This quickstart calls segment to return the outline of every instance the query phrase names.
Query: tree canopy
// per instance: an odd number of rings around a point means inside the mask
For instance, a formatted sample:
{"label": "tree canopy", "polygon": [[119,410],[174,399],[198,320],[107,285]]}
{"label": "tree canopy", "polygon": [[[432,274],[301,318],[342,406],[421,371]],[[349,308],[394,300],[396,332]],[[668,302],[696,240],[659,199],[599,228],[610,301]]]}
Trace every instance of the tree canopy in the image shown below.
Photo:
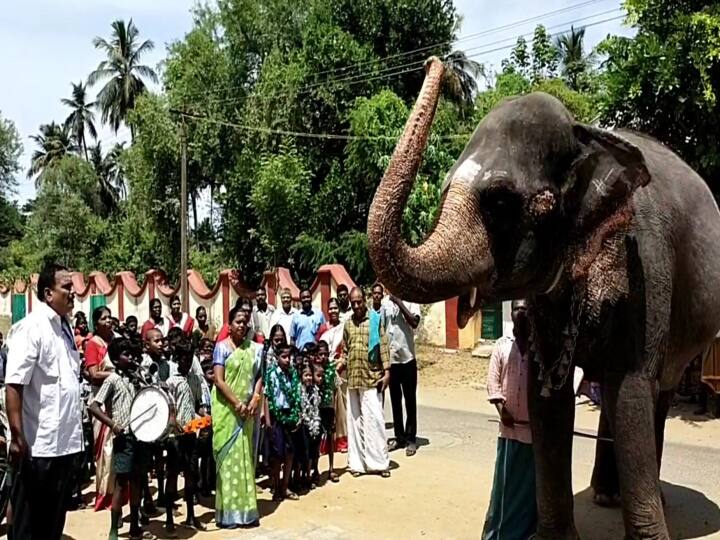
{"label": "tree canopy", "polygon": [[[717,92],[720,84],[720,9],[715,3],[627,0],[628,22],[638,30],[635,38],[608,37],[596,51],[585,48],[583,27],[553,38],[541,24],[528,40],[520,36],[497,71],[454,49],[460,19],[452,0],[219,0],[215,7],[196,6],[190,31],[167,46],[167,56],[157,70],[143,64],[141,56],[154,46],[131,21],[113,21],[110,38],[88,41],[107,56],[88,77],[88,87],[100,91],[94,100],[82,84],[73,84],[67,119],[42,125],[33,140],[29,177],[37,178],[38,196],[24,211],[8,199],[18,167],[21,144],[11,121],[0,118],[0,277],[30,274],[44,257],[56,257],[78,270],[131,271],[141,274],[151,267],[163,268],[172,278],[178,276],[180,245],[180,164],[182,140],[187,140],[190,225],[189,262],[211,282],[221,268],[238,268],[248,281],[257,281],[270,265],[289,266],[301,283],[309,279],[320,264],[340,261],[361,284],[374,279],[367,254],[366,224],[368,208],[423,80],[423,63],[431,53],[442,57],[449,68],[426,153],[404,214],[403,233],[410,244],[420,243],[435,221],[444,178],[480,120],[502,99],[543,90],[561,100],[579,121],[640,129],[662,140],[702,173],[717,193],[720,171]],[[124,123],[132,130],[132,141],[124,146],[104,146],[96,139],[95,110],[99,121],[116,130]],[[151,92],[146,85],[158,81],[160,89]],[[209,213],[201,206],[209,198]]]}

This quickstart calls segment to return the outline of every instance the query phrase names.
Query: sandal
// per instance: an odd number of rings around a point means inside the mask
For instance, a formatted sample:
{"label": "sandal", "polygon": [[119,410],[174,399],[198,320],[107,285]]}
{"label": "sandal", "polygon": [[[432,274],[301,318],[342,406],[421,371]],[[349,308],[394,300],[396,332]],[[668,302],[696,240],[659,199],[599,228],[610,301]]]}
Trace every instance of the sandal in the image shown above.
{"label": "sandal", "polygon": [[129,537],[130,540],[156,540],[157,538],[155,535],[148,531],[138,531],[134,532],[130,532]]}
{"label": "sandal", "polygon": [[361,473],[356,471],[351,471],[351,475],[355,478],[357,478],[361,476]]}
{"label": "sandal", "polygon": [[292,491],[288,491],[285,496],[285,498],[290,500],[295,501],[299,500],[299,495]]}
{"label": "sandal", "polygon": [[397,439],[393,439],[389,441],[388,446],[388,452],[392,452],[399,449],[404,447],[405,446],[404,442]]}
{"label": "sandal", "polygon": [[381,470],[380,476],[383,478],[388,478],[392,475],[391,474],[389,470],[383,470],[382,472]]}
{"label": "sandal", "polygon": [[329,475],[329,480],[334,483],[338,483],[339,482],[339,478],[337,474],[333,472],[332,471]]}

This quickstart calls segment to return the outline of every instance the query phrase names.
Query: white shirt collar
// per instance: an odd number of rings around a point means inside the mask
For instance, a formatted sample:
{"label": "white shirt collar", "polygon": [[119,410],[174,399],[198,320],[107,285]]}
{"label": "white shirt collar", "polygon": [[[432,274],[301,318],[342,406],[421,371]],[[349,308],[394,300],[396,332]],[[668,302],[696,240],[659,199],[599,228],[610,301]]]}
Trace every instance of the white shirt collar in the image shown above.
{"label": "white shirt collar", "polygon": [[[60,322],[63,318],[60,314],[57,313],[54,309],[44,302],[41,301],[37,309],[43,314],[51,321],[56,322]],[[70,320],[69,315],[64,318],[68,322],[69,324]]]}

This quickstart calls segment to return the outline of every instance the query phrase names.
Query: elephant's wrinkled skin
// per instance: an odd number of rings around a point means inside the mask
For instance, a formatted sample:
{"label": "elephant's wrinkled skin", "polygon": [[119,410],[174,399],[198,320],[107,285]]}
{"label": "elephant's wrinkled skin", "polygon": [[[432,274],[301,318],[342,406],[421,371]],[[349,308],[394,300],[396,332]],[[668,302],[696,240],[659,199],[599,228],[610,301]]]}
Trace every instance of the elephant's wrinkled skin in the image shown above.
{"label": "elephant's wrinkled skin", "polygon": [[[536,355],[530,387],[530,412],[536,460],[539,517],[538,538],[554,540],[577,537],[573,519],[571,458],[574,405],[571,376],[563,380],[564,367],[553,367],[561,356],[603,384],[602,430],[615,438],[615,446],[599,442],[593,486],[600,492],[610,494],[619,487],[628,538],[668,538],[659,489],[658,471],[665,418],[671,392],[691,358],[708,347],[720,325],[720,213],[704,181],[671,151],[650,138],[627,132],[611,132],[576,123],[560,102],[540,92],[501,103],[482,121],[446,180],[440,215],[433,231],[421,246],[408,247],[399,236],[402,212],[422,157],[437,102],[444,67],[436,58],[428,62],[426,81],[373,202],[368,221],[369,252],[379,278],[394,294],[411,301],[432,302],[460,295],[459,323],[463,326],[484,301],[530,297]],[[538,380],[541,368],[553,376]]]}

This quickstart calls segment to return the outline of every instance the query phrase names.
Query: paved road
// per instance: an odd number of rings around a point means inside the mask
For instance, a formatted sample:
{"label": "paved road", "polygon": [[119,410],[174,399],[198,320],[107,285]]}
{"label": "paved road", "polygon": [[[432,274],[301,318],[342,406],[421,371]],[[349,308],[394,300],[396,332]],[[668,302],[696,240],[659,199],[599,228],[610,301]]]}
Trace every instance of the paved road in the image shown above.
{"label": "paved road", "polygon": [[[662,473],[663,487],[667,500],[666,512],[672,539],[707,538],[720,538],[720,449],[700,446],[694,446],[669,442],[665,447]],[[438,445],[459,459],[476,460],[491,467],[491,461],[487,457],[494,458],[497,429],[497,425],[489,422],[495,416],[478,413],[462,412],[436,408],[420,407],[420,414],[424,434],[430,441],[429,449]],[[583,438],[575,438],[573,454],[573,471],[576,508],[576,521],[581,537],[588,540],[614,540],[622,537],[622,517],[619,510],[599,508],[592,504],[588,488],[594,459],[595,441]]]}
{"label": "paved road", "polygon": [[[663,485],[668,503],[666,509],[673,539],[720,538],[720,450],[704,447],[670,443],[666,445],[663,471]],[[423,446],[417,458],[431,460],[442,455],[444,461],[471,464],[467,478],[448,478],[448,487],[439,489],[446,497],[440,497],[438,512],[442,515],[444,506],[448,509],[457,505],[452,496],[452,486],[458,482],[475,482],[476,489],[489,492],[497,435],[497,425],[488,421],[496,417],[487,414],[420,406],[419,413]],[[588,487],[596,444],[590,439],[576,438],[574,446],[574,477],[577,527],[582,538],[586,540],[615,540],[623,537],[622,515],[619,509],[601,509],[591,503]],[[321,538],[329,540],[347,537],[362,537],[364,531],[312,523],[298,528],[259,531],[252,537],[261,540],[287,538]],[[487,493],[479,493],[482,503],[473,513],[475,517],[465,538],[477,538],[482,525],[482,516],[487,505]],[[423,530],[422,520],[418,520],[406,530],[407,538],[416,538],[428,535]],[[387,410],[387,419],[392,417]]]}
{"label": "paved road", "polygon": [[[368,475],[355,479],[344,473],[339,484],[329,484],[303,497],[297,502],[272,503],[267,492],[259,496],[262,524],[260,529],[241,531],[214,531],[201,534],[183,533],[182,538],[247,539],[265,540],[298,539],[327,540],[379,538],[397,539],[436,538],[478,538],[488,503],[494,465],[497,425],[487,421],[494,417],[488,414],[421,406],[419,412],[421,447],[417,456],[408,459],[401,451],[391,454],[393,471],[390,480]],[[662,477],[668,505],[666,509],[673,539],[720,538],[720,449],[671,443],[666,448]],[[619,510],[597,508],[591,502],[588,488],[594,453],[594,442],[586,439],[575,439],[573,467],[577,525],[583,540],[615,540],[623,537],[622,518]],[[107,514],[87,511],[70,513],[66,530],[67,538],[82,540],[107,538]],[[195,512],[206,521],[211,521],[213,513],[209,508],[198,507]],[[162,521],[157,517],[150,529],[162,538]],[[452,405],[467,409],[476,407],[458,398]],[[342,455],[338,460],[341,468],[346,463]],[[710,426],[696,428],[707,434]],[[327,467],[323,459],[321,469]]]}

